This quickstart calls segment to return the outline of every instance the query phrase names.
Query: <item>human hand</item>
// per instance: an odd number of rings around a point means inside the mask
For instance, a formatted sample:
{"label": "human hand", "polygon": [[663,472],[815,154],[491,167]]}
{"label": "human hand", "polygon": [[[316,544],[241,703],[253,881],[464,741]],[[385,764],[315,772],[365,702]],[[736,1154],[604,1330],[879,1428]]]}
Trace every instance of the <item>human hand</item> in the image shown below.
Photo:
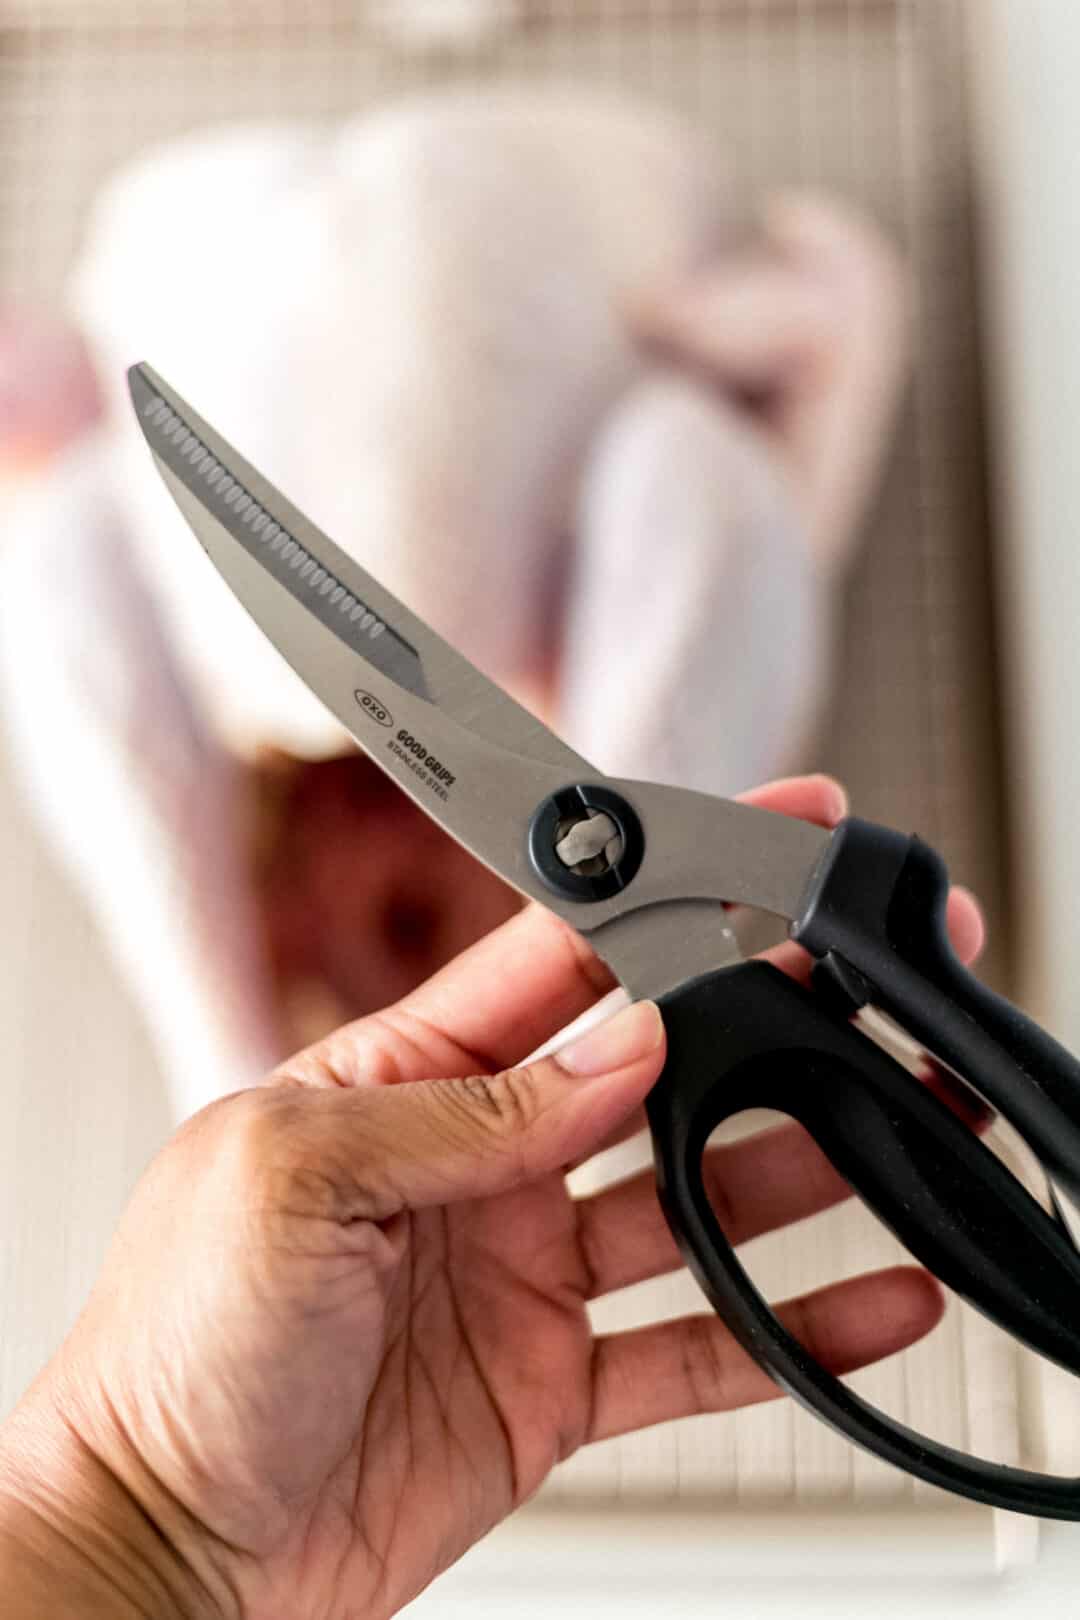
{"label": "human hand", "polygon": [[[191,1120],[152,1164],[123,1219],[100,1281],[76,1330],[5,1429],[0,1447],[0,1575],[16,1571],[5,1590],[35,1594],[9,1612],[100,1615],[258,1616],[260,1620],[389,1616],[539,1486],[553,1465],[586,1443],[671,1418],[750,1403],[779,1393],[710,1312],[613,1336],[592,1336],[587,1300],[681,1263],[645,1175],[576,1202],[567,1195],[564,1170],[625,1130],[663,1065],[663,1029],[652,1005],[633,1006],[559,1057],[511,1067],[611,988],[609,974],[583,941],[541,908],[530,906],[397,1005],[340,1031],[285,1065],[265,1086],[218,1101]],[[936,1284],[916,1268],[902,1267],[841,1282],[783,1306],[789,1326],[833,1371],[846,1371],[904,1347],[934,1326],[942,1307]],[[827,1207],[847,1191],[803,1134],[788,1127],[711,1152],[708,1178],[723,1193],[728,1231],[738,1241]],[[762,790],[757,801],[829,823],[844,812],[835,784],[814,777]],[[970,960],[981,930],[973,902],[959,895],[950,909],[954,947]]]}

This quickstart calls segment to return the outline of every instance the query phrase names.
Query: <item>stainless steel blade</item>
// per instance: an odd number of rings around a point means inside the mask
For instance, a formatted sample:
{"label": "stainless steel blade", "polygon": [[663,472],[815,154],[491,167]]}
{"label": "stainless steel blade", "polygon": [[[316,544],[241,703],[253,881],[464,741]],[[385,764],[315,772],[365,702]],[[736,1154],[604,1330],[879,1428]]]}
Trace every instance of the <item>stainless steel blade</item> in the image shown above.
{"label": "stainless steel blade", "polygon": [[[201,508],[339,640],[397,688],[434,704],[440,714],[507,750],[563,767],[567,780],[588,770],[583,759],[455,650],[316,527],[145,364],[129,371],[130,389],[140,426],[157,460],[196,500]],[[204,547],[203,519],[195,520],[189,511],[188,518]],[[278,642],[279,650],[295,665],[290,645]]]}
{"label": "stainless steel blade", "polygon": [[[270,640],[367,753],[446,830],[501,877],[563,917],[589,938],[632,994],[654,996],[697,974],[741,957],[720,901],[736,901],[793,917],[809,874],[830,836],[819,828],[696,792],[604,777],[450,647],[294,508],[148,367],[139,365],[130,372],[132,398],[156,465],[193,531],[219,572]],[[571,782],[603,784],[626,798],[645,828],[645,855],[638,873],[621,893],[600,902],[571,901],[544,885],[528,856],[528,831],[538,805]]]}

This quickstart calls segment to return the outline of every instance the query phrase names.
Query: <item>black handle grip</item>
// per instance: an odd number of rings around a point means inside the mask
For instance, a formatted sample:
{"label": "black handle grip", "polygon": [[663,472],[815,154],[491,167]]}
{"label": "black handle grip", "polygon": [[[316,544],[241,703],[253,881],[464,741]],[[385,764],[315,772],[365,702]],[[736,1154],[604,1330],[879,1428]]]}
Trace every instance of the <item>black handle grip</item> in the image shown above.
{"label": "black handle grip", "polygon": [[929,1482],[999,1507],[1067,1519],[1080,1519],[1080,1479],[1062,1479],[985,1462],[919,1435],[862,1400],[825,1369],[790,1335],[755,1288],[721,1229],[704,1190],[702,1160],[708,1136],[724,1119],[749,1107],[774,1107],[800,1121],[859,1194],[933,1272],[1004,1327],[1073,1371],[1080,1371],[1080,1259],[1061,1230],[979,1140],[929,1091],[845,1020],[826,1012],[820,1000],[763,963],[748,963],[690,982],[660,1001],[668,1038],[667,1066],[647,1102],[662,1204],[671,1229],[704,1292],[741,1344],[788,1391],[852,1441]]}
{"label": "black handle grip", "polygon": [[944,915],[949,886],[947,870],[937,853],[919,840],[850,817],[835,830],[821,868],[813,876],[791,934],[848,986],[866,980],[861,997],[884,1009],[931,1052],[960,1075],[1015,1126],[1054,1178],[1080,1203],[1080,1063],[1013,1005],[984,987],[955,957],[948,939]]}

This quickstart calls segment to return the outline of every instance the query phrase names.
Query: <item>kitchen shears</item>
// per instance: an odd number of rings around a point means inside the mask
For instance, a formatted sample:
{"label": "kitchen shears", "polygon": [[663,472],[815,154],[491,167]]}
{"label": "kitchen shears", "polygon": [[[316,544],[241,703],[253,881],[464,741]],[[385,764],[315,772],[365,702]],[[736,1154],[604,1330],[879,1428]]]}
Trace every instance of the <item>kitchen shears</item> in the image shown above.
{"label": "kitchen shears", "polygon": [[[447,831],[521,893],[548,906],[587,938],[632,995],[657,998],[667,1031],[668,1061],[646,1104],[662,1207],[683,1255],[710,1302],[746,1350],[792,1395],[849,1439],[924,1480],[990,1505],[1050,1517],[1080,1520],[1080,1478],[1059,1478],[975,1458],[916,1433],[860,1398],[812,1357],[769,1309],[729,1244],[706,1194],[701,1163],[708,1138],[720,1123],[747,1108],[777,1109],[801,1123],[856,1192],[920,1262],[997,1324],[1036,1351],[1080,1374],[1080,1258],[1068,1232],[942,1102],[850,1021],[867,1004],[884,1011],[1013,1125],[1060,1190],[1080,1206],[1080,1064],[1046,1033],[970,975],[953,956],[943,924],[948,877],[940,857],[918,839],[850,817],[833,831],[694,791],[603,776],[448,645],[303,516],[150,369],[138,364],[129,373],[132,402],[158,470],[206,553],[268,638],[367,753]],[[815,960],[813,988],[806,990],[764,962],[743,960],[726,911],[731,902],[775,913]]]}

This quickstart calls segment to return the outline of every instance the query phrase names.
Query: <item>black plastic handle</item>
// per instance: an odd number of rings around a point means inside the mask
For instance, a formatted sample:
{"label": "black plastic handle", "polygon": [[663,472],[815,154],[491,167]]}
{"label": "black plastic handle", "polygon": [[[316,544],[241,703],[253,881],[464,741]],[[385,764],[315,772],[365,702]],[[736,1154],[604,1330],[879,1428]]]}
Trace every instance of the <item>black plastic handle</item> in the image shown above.
{"label": "black plastic handle", "polygon": [[933,849],[917,839],[850,817],[835,831],[820,869],[813,875],[791,933],[850,994],[855,1005],[867,1000],[891,1014],[913,1037],[970,1084],[1022,1134],[1051,1175],[1080,1203],[1080,1063],[1015,1007],[983,986],[955,957],[946,932],[945,911],[949,885],[945,864]]}
{"label": "black plastic handle", "polygon": [[1002,1326],[1072,1371],[1080,1372],[1080,1258],[1060,1228],[983,1144],[930,1092],[841,1016],[767,964],[750,962],[692,981],[660,1001],[668,1038],[667,1066],[647,1102],[661,1201],[675,1238],[705,1293],[743,1347],[789,1392],[852,1441],[926,1481],[985,1503],[1049,1517],[1080,1520],[1080,1479],[1064,1479],[990,1463],[923,1437],[860,1398],[818,1363],[785,1328],[752,1283],[719,1225],[704,1188],[702,1164],[707,1138],[721,1121],[752,1106],[778,1109],[801,1122],[861,1197],[929,1269]]}

